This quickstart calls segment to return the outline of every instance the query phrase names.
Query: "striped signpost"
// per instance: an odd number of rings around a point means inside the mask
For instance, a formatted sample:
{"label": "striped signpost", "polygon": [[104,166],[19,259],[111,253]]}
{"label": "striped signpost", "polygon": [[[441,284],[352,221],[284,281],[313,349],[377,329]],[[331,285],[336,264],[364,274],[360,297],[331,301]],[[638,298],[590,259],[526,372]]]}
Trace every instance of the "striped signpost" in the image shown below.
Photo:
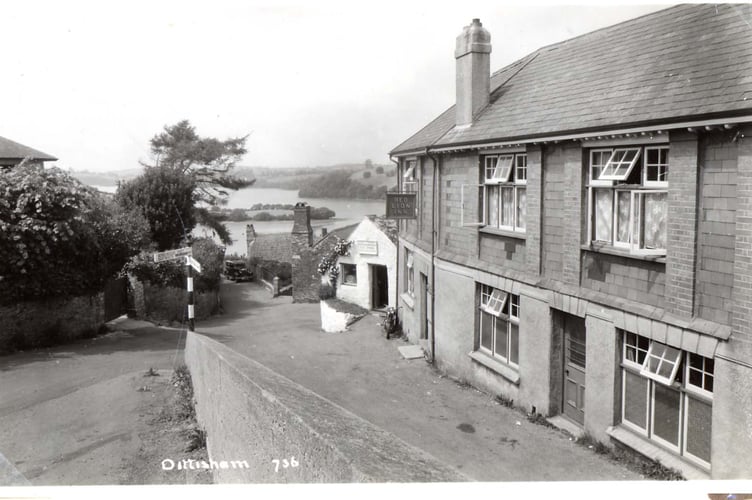
{"label": "striped signpost", "polygon": [[192,273],[194,269],[197,273],[201,273],[201,266],[199,262],[192,257],[192,251],[191,247],[185,247],[179,249],[171,250],[154,254],[154,262],[158,263],[171,260],[184,259],[186,267],[187,286],[188,298],[188,308],[189,331],[195,332],[194,293],[193,277]]}

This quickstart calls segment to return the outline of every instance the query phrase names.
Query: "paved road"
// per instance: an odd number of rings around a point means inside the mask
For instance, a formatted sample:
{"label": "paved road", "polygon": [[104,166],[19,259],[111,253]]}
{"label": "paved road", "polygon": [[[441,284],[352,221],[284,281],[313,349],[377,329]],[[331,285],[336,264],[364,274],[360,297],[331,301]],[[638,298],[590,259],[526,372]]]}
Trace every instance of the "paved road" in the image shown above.
{"label": "paved road", "polygon": [[30,351],[0,357],[0,486],[28,484],[38,485],[126,484],[148,482],[159,473],[158,464],[139,463],[144,446],[143,439],[150,429],[146,418],[159,405],[155,403],[155,392],[138,390],[145,385],[158,383],[143,377],[148,368],[163,370],[159,383],[165,383],[176,363],[181,363],[185,333],[176,329],[157,328],[150,323],[127,320],[126,330],[53,348]]}
{"label": "paved road", "polygon": [[641,477],[606,459],[569,441],[561,432],[530,423],[518,412],[501,406],[489,396],[470,388],[460,386],[436,372],[421,359],[408,361],[400,356],[397,347],[406,343],[398,339],[386,340],[381,334],[377,316],[369,315],[354,324],[349,332],[330,334],[320,331],[319,304],[293,304],[290,297],[271,298],[265,288],[253,283],[223,285],[223,315],[204,321],[197,325],[197,330],[227,345],[385,429],[477,480],[486,481],[583,480],[635,480]]}

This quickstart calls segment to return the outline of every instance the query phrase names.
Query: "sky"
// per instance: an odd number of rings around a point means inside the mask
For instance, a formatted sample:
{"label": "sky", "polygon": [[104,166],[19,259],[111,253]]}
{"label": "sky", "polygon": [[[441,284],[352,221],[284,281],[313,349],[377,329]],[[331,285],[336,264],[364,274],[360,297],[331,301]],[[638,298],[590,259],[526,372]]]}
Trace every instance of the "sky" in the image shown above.
{"label": "sky", "polygon": [[364,162],[388,163],[388,152],[454,103],[455,39],[465,25],[478,17],[492,36],[491,68],[492,72],[543,46],[667,7],[656,4],[569,5],[469,0],[440,1],[406,0],[355,1],[323,0],[294,2],[265,0],[159,1],[3,0],[0,35],[3,57],[0,84],[0,135],[57,157],[57,165],[65,169],[100,171],[132,169],[149,159],[149,140],[166,126],[187,118],[202,136],[221,138],[247,136],[247,153],[239,165],[282,167]]}

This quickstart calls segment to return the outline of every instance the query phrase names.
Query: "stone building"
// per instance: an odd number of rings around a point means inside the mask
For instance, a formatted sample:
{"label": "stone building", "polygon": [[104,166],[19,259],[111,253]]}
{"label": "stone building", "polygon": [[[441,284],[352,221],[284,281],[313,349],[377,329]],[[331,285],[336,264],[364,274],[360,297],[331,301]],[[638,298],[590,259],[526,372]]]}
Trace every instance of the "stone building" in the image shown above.
{"label": "stone building", "polygon": [[410,339],[423,345],[440,369],[576,432],[587,432],[601,442],[626,446],[683,472],[687,478],[752,478],[752,114],[752,45],[749,37],[750,5],[679,5],[540,49],[492,74],[490,68],[491,36],[477,19],[463,30],[456,44],[456,104],[390,152],[399,162],[401,191],[417,191],[418,219],[400,223],[398,250],[401,318]]}
{"label": "stone building", "polygon": [[318,265],[322,257],[331,253],[338,241],[347,239],[355,227],[355,224],[336,229],[330,232],[324,231],[319,238],[315,239],[311,223],[310,206],[303,202],[295,204],[294,211],[293,227],[291,233],[291,250],[292,270],[293,302],[319,302],[319,289],[321,282],[321,276],[318,272]]}

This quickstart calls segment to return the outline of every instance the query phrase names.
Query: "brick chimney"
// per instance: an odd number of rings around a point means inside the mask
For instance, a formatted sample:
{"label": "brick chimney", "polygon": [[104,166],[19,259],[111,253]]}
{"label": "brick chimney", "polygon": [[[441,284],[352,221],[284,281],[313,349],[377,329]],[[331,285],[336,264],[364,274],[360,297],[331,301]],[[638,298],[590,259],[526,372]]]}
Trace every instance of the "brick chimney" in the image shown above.
{"label": "brick chimney", "polygon": [[304,202],[297,202],[294,208],[293,226],[292,231],[293,238],[299,241],[307,241],[307,245],[310,246],[312,242],[313,231],[311,225],[310,206]]}
{"label": "brick chimney", "polygon": [[465,27],[456,40],[456,121],[455,125],[460,127],[472,124],[473,118],[489,103],[490,93],[490,66],[491,40],[490,33],[483,28],[479,19],[473,19],[471,24]]}

